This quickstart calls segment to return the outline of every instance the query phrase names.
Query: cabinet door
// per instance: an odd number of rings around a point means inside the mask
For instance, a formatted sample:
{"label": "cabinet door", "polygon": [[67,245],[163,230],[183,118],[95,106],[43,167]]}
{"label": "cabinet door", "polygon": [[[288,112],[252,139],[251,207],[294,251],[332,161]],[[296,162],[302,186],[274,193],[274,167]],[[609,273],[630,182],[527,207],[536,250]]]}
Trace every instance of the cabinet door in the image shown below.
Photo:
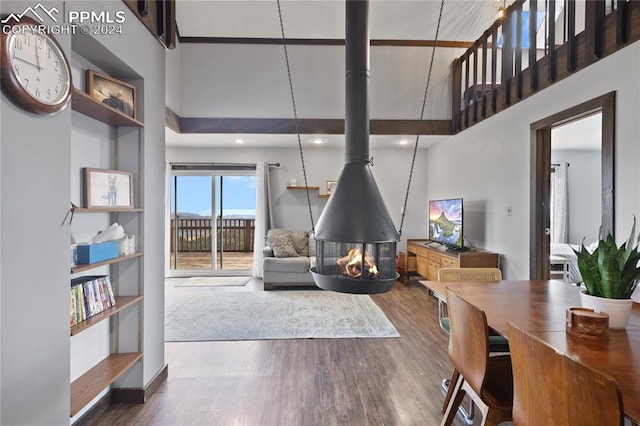
{"label": "cabinet door", "polygon": [[441,265],[442,267],[451,268],[457,268],[458,266],[458,260],[456,259],[445,256],[441,256]]}
{"label": "cabinet door", "polygon": [[427,263],[428,263],[428,267],[427,276],[428,280],[437,281],[438,279],[438,272],[440,268],[440,264],[431,260],[428,260]]}
{"label": "cabinet door", "polygon": [[416,270],[418,274],[429,279],[428,276],[428,268],[427,261],[425,258],[421,257],[417,257],[416,260]]}

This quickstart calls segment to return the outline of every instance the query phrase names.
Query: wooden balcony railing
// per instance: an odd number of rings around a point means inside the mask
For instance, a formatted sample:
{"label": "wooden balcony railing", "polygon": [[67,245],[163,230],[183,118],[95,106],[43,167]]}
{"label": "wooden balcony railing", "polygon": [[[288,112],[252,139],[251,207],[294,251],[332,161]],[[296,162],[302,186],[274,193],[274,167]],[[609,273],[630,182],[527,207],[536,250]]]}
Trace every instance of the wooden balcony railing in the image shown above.
{"label": "wooden balcony railing", "polygon": [[640,40],[640,2],[632,0],[586,0],[581,1],[571,0],[516,0],[506,11],[504,18],[498,20],[459,58],[452,63],[452,132],[457,133],[486,118],[497,113],[635,41]]}
{"label": "wooden balcony railing", "polygon": [[[178,252],[210,252],[212,248],[212,240],[211,236],[213,231],[211,218],[179,218],[177,220],[177,230],[178,234],[176,236],[176,219],[171,219],[171,252],[175,252],[175,248],[177,243]],[[252,252],[254,245],[255,219],[241,219],[217,218],[217,232],[216,239],[218,243],[217,250],[222,250],[228,252]]]}

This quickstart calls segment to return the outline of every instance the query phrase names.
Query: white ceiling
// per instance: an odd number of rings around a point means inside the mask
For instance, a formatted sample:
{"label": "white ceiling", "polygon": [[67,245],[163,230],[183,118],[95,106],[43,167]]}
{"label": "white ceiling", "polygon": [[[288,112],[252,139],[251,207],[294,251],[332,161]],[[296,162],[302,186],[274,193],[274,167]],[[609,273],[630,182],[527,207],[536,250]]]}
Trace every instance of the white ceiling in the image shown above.
{"label": "white ceiling", "polygon": [[[281,33],[278,17],[276,0],[176,0],[176,19],[180,35],[184,37],[240,37],[281,38]],[[441,2],[436,0],[370,0],[370,31],[372,39],[423,40],[432,40]],[[345,2],[341,0],[280,0],[286,38],[332,38],[343,39],[345,32]],[[443,17],[440,36],[441,40],[475,41],[495,19],[497,8],[504,2],[492,0],[446,0],[443,9]]]}
{"label": "white ceiling", "polygon": [[[180,37],[281,38],[276,0],[176,0],[176,19]],[[370,0],[370,39],[415,40],[433,40],[441,2],[436,0]],[[344,39],[345,29],[345,2],[341,0],[280,0],[286,38],[321,39]],[[471,42],[475,40],[489,27],[496,17],[497,9],[504,2],[492,0],[445,0],[439,40]],[[167,129],[166,140],[168,146],[193,147],[284,147],[297,146],[297,135],[229,134],[179,134]],[[372,135],[370,139],[371,148],[387,147],[412,148],[415,141],[415,135],[397,136]],[[312,144],[311,140],[319,137],[324,140],[324,147],[344,147],[344,135],[301,135],[303,146]],[[446,139],[446,136],[420,136],[419,148],[424,148]],[[411,142],[401,147],[398,141],[405,138]],[[235,139],[242,139],[244,144],[236,144]],[[406,119],[416,119],[414,115]]]}

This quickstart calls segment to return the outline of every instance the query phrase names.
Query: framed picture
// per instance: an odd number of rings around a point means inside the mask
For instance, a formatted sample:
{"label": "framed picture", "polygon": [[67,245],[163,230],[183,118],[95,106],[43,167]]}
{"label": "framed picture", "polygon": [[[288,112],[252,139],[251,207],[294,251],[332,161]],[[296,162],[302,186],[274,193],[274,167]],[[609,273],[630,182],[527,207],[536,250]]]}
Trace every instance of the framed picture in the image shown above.
{"label": "framed picture", "polygon": [[133,203],[133,196],[132,173],[123,171],[115,170],[88,168],[83,168],[84,182],[84,208],[101,208],[110,209],[117,208],[121,209],[134,208]]}
{"label": "framed picture", "polygon": [[137,119],[136,90],[136,86],[116,79],[104,74],[91,70],[86,70],[86,90],[90,97],[134,119]]}
{"label": "framed picture", "polygon": [[327,181],[326,186],[326,192],[329,196],[330,195],[334,192],[337,181]]}

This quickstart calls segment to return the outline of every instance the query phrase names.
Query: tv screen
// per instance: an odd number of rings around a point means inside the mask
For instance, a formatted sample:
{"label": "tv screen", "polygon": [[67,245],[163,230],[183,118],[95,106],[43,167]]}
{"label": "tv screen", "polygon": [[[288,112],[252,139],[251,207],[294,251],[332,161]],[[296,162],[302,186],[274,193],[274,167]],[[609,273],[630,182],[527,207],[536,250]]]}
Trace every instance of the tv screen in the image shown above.
{"label": "tv screen", "polygon": [[460,197],[454,199],[450,199],[429,201],[429,239],[450,246],[459,247],[463,247],[463,201]]}

